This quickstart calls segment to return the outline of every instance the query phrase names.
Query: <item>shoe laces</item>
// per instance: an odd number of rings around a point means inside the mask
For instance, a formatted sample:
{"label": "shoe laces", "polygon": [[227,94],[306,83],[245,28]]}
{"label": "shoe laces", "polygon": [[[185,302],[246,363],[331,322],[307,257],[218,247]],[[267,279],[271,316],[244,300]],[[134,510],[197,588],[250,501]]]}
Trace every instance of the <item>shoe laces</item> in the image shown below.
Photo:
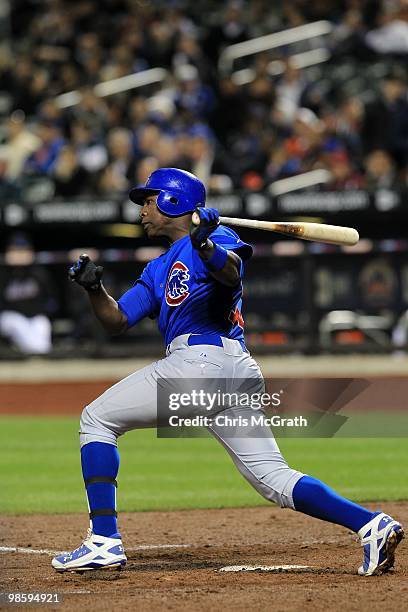
{"label": "shoe laces", "polygon": [[87,531],[86,536],[84,539],[83,544],[84,544],[92,538],[93,532],[91,527],[88,527]]}
{"label": "shoe laces", "polygon": [[81,544],[74,550],[67,555],[66,558],[72,558],[73,555],[79,551],[83,546],[87,544],[87,543],[91,538],[93,534],[92,529],[90,526],[87,530],[87,532],[86,536]]}

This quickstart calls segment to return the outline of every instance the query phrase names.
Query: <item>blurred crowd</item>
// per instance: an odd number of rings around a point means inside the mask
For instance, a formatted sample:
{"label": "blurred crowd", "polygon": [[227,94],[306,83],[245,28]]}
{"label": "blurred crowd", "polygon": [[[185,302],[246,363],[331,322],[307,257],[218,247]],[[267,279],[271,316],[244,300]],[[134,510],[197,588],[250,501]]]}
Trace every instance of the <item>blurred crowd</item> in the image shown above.
{"label": "blurred crowd", "polygon": [[[130,185],[144,183],[150,173],[159,166],[175,166],[195,172],[214,193],[227,193],[233,190],[262,191],[277,181],[322,168],[328,178],[322,189],[399,189],[408,187],[408,0],[288,0],[282,3],[265,0],[230,0],[224,3],[206,0],[2,0],[1,9],[8,3],[11,12],[0,11],[0,206],[10,198],[26,200],[81,197],[125,198]],[[10,237],[0,269],[0,336],[24,354],[46,354],[52,349],[52,319],[59,313],[58,292],[46,268],[35,264],[34,248],[27,236],[18,233]],[[227,66],[221,60],[228,45],[322,20],[329,20],[332,32],[238,59]],[[78,339],[90,333],[99,343],[101,331],[87,318],[79,294],[65,301],[75,310],[63,314],[75,321],[71,334]],[[133,75],[140,76],[155,68],[161,69],[151,83],[107,95],[98,84]]]}
{"label": "blurred crowd", "polygon": [[[142,183],[158,166],[175,166],[195,172],[213,192],[227,192],[234,189],[259,190],[280,179],[321,168],[331,173],[326,189],[395,188],[408,185],[408,108],[407,85],[408,47],[408,0],[296,0],[274,4],[265,0],[231,1],[225,4],[204,0],[172,2],[120,0],[14,0],[11,4],[9,42],[0,46],[0,163],[1,191],[14,197],[29,182],[42,177],[50,182],[53,197],[97,196],[108,197],[125,194],[131,184]],[[252,56],[235,64],[232,72],[219,71],[219,57],[226,46],[283,29],[295,27],[326,18],[334,25],[332,34]],[[97,95],[96,84],[158,67],[166,70],[167,76],[159,83],[107,96]],[[327,49],[331,60],[313,69],[299,68],[294,56],[319,48]],[[75,102],[64,106],[59,95],[77,91]],[[346,73],[343,81],[333,77],[337,65]],[[378,67],[366,81],[363,74],[367,66]],[[250,77],[243,81],[237,74],[250,68]],[[353,71],[354,90],[347,76],[347,70]]]}

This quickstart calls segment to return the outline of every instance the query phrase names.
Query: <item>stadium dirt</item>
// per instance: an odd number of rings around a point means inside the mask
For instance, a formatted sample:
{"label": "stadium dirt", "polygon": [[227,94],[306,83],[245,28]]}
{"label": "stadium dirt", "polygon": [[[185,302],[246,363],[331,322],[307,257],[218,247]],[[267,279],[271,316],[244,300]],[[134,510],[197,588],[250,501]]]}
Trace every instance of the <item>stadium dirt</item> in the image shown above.
{"label": "stadium dirt", "polygon": [[[62,609],[168,611],[283,611],[376,611],[404,609],[408,600],[408,547],[405,539],[399,549],[395,571],[381,577],[361,578],[355,574],[362,557],[362,550],[354,534],[338,526],[327,524],[293,512],[272,507],[130,513],[121,515],[120,528],[123,534],[129,560],[125,570],[75,574],[57,574],[50,566],[52,552],[75,548],[87,527],[85,515],[33,515],[0,517],[0,592],[59,593],[63,599],[62,603],[34,607],[43,610]],[[106,377],[102,380],[53,381],[4,382],[0,386],[0,411],[4,414],[79,414],[82,406],[97,396],[113,382]],[[238,565],[265,566],[300,565],[305,567],[273,572],[256,571],[220,572],[221,568]],[[408,524],[408,502],[389,503],[370,505],[374,508],[381,508]]]}
{"label": "stadium dirt", "polygon": [[[20,415],[79,415],[83,407],[120,379],[150,363],[151,359],[107,360],[50,360],[34,358],[19,362],[2,362],[0,370],[0,414]],[[380,407],[389,406],[392,397],[394,410],[405,409],[407,388],[408,357],[384,355],[371,355],[331,356],[326,355],[314,357],[290,356],[259,356],[257,360],[265,377],[276,379],[299,378],[364,378],[371,381],[370,388],[358,395],[359,409],[372,408],[374,403]]]}
{"label": "stadium dirt", "polygon": [[[117,382],[117,378],[108,380],[80,381],[18,382],[0,383],[0,414],[37,416],[44,415],[79,415],[83,408],[107,389]],[[386,406],[390,409],[405,411],[408,386],[408,380],[406,376],[378,376],[364,379],[370,384],[362,392],[355,396],[355,404],[359,411],[380,409]],[[352,409],[354,399],[352,395],[347,403],[348,409]],[[309,392],[317,391],[310,378]],[[296,404],[297,398],[295,394],[294,399]],[[306,387],[302,387],[303,393]],[[290,406],[289,400],[286,406]]]}
{"label": "stadium dirt", "polygon": [[[17,546],[33,551],[1,553],[0,558],[2,591],[58,593],[64,598],[62,605],[48,604],[44,609],[134,610],[151,611],[173,610],[190,611],[294,611],[301,610],[328,611],[395,610],[404,608],[408,598],[408,547],[402,542],[394,573],[378,577],[362,578],[355,574],[363,553],[354,534],[334,525],[326,524],[287,510],[261,508],[203,510],[125,514],[121,517],[121,529],[126,543],[129,560],[125,570],[75,574],[56,574],[50,565],[51,552],[34,553],[44,548],[59,550],[77,546],[79,536],[86,526],[86,517],[78,515],[2,517],[0,547]],[[235,565],[269,566],[301,565],[307,568],[277,573],[256,571],[220,572],[221,568]],[[386,503],[383,509],[408,522],[408,506],[404,503]]]}

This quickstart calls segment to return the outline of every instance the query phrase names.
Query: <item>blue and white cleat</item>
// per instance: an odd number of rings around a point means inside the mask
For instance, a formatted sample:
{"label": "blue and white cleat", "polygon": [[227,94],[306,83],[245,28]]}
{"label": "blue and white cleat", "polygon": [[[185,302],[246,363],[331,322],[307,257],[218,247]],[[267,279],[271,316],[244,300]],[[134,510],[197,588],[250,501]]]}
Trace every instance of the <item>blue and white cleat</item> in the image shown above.
{"label": "blue and white cleat", "polygon": [[127,560],[122,543],[121,534],[114,534],[115,537],[107,537],[95,534],[88,530],[87,536],[83,543],[78,548],[71,552],[63,553],[53,558],[52,563],[53,568],[59,572],[81,572],[90,570],[109,569],[120,569],[125,565]]}
{"label": "blue and white cleat", "polygon": [[363,564],[358,570],[358,575],[365,576],[379,575],[387,572],[394,566],[395,552],[398,545],[404,536],[404,531],[402,525],[384,513],[377,513],[373,519],[361,528],[358,534],[361,539],[361,544],[364,548],[364,557]]}

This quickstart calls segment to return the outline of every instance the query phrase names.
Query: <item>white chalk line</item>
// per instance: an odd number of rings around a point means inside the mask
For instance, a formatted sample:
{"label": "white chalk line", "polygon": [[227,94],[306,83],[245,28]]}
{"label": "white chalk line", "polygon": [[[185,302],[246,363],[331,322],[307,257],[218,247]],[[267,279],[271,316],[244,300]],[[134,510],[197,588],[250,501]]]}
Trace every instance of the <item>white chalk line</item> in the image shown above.
{"label": "white chalk line", "polygon": [[300,565],[276,565],[272,566],[254,565],[236,565],[234,566],[227,566],[223,567],[218,570],[220,572],[233,572],[252,571],[275,572],[281,572],[297,570],[305,570],[310,569],[310,566]]}
{"label": "white chalk line", "polygon": [[[10,547],[0,546],[0,553],[36,554],[57,555],[67,552],[47,549],[37,549],[22,547]],[[172,549],[189,548],[193,546],[192,544],[146,544],[133,547],[126,547],[126,551],[133,552],[148,550]],[[338,537],[331,538],[300,541],[300,546],[306,547],[310,545],[335,544],[346,543]],[[253,547],[261,545],[267,545],[269,542],[253,542],[249,544],[243,544],[223,545],[227,548],[239,546],[240,548],[249,547]],[[218,544],[211,544],[210,547],[218,547]],[[202,545],[198,544],[194,546],[199,547]]]}
{"label": "white chalk line", "polygon": [[154,549],[162,549],[183,548],[187,548],[193,546],[190,544],[153,544],[151,545],[141,545],[134,547],[125,547],[125,550],[128,551],[149,550]]}
{"label": "white chalk line", "polygon": [[35,549],[20,547],[5,547],[1,546],[0,549],[0,553],[7,553],[30,554],[43,554],[52,555],[61,554],[61,551],[55,551],[47,549]]}
{"label": "white chalk line", "polygon": [[[46,549],[37,549],[22,547],[10,547],[0,546],[0,553],[34,554],[46,555],[50,555],[52,556],[62,554],[67,551],[61,551]],[[189,544],[155,544],[149,545],[141,545],[134,547],[127,547],[126,550],[131,551],[151,550],[160,549],[188,548],[192,545]]]}

